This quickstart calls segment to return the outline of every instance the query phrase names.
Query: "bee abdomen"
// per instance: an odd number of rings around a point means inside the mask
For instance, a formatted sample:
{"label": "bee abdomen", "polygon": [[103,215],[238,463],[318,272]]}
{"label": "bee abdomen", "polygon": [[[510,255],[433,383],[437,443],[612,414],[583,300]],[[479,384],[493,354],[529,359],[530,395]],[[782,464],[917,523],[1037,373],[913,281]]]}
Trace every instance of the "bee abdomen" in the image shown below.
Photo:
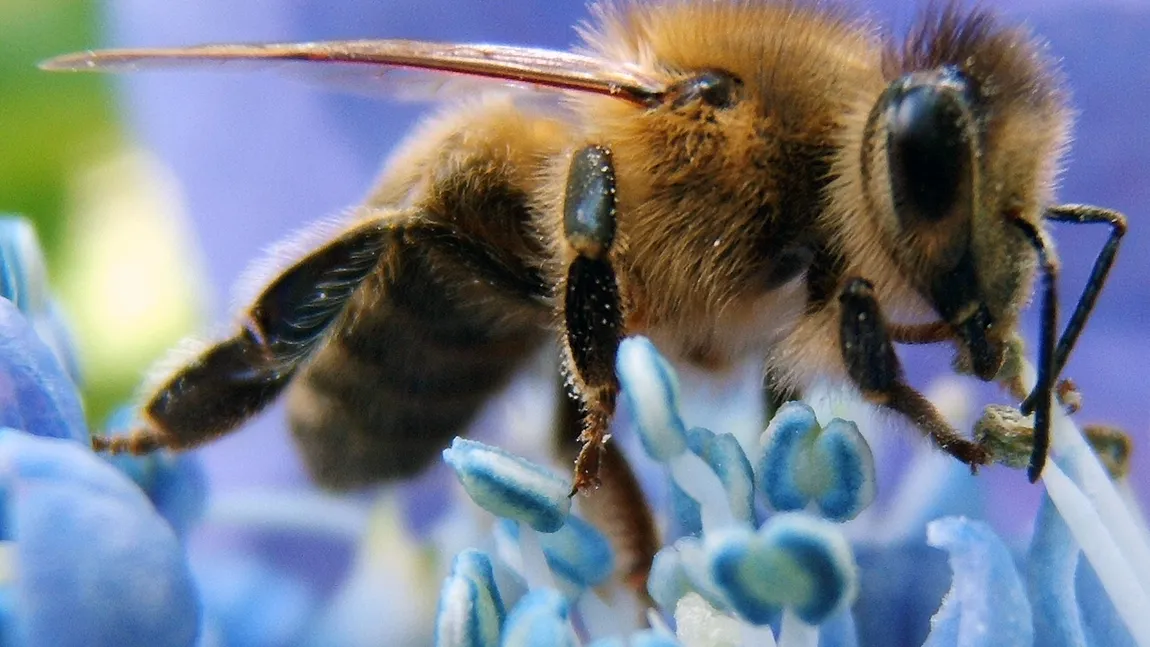
{"label": "bee abdomen", "polygon": [[487,400],[505,385],[522,363],[545,340],[545,331],[531,305],[521,297],[467,277],[456,268],[437,265],[419,248],[408,248],[391,259],[394,272],[388,281],[382,275],[368,279],[335,335],[290,386],[288,405],[292,428],[314,478],[323,485],[342,489],[412,475],[423,469],[458,434],[462,433]]}

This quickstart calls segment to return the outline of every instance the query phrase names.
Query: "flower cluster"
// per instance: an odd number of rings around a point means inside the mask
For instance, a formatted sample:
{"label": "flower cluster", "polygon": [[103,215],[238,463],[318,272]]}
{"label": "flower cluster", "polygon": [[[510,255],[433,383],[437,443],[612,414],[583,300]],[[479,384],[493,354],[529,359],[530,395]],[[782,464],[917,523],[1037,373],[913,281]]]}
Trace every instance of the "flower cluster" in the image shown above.
{"label": "flower cluster", "polygon": [[[822,426],[814,409],[798,401],[778,409],[758,445],[746,452],[734,436],[698,429],[686,430],[679,413],[676,375],[648,341],[636,337],[621,344],[617,369],[644,450],[663,465],[671,481],[671,510],[684,534],[664,547],[653,559],[647,590],[659,609],[645,617],[651,628],[628,634],[626,628],[635,622],[635,604],[619,604],[619,590],[587,588],[604,578],[608,542],[569,514],[568,482],[523,459],[477,442],[459,440],[444,454],[473,500],[491,513],[520,524],[516,552],[501,551],[497,565],[508,570],[516,586],[497,586],[489,556],[471,549],[460,554],[442,589],[436,645],[575,645],[581,637],[600,645],[814,645],[905,644],[905,636],[879,641],[859,630],[852,611],[862,575],[854,553],[877,550],[849,524],[873,501],[875,491],[873,455],[855,424],[835,417]],[[1146,545],[1146,533],[1111,541],[1133,517],[1120,511],[1105,524],[1082,499],[1087,497],[1054,466],[1051,496],[1044,503],[1021,574],[1010,550],[985,523],[954,515],[927,523],[925,542],[948,553],[954,582],[934,614],[926,646],[1142,644],[1148,624],[1133,609],[1145,609],[1145,578],[1134,575]],[[1060,464],[1073,465],[1081,479],[1102,490],[1111,489],[1092,455],[1065,449],[1076,433],[1063,415],[1059,420]],[[1089,560],[1081,586],[1075,584],[1079,535],[1082,543],[1106,543],[1113,551],[1104,555],[1086,549]],[[503,613],[507,587],[521,597],[508,616]],[[595,577],[561,577],[562,587],[553,583],[546,569],[555,574],[594,572]],[[1100,581],[1106,591],[1121,590],[1122,599],[1093,594]],[[1100,506],[1108,495],[1091,492]],[[913,560],[915,553],[906,549],[903,559]],[[898,552],[902,545],[877,549]],[[923,500],[924,514],[933,502]]]}

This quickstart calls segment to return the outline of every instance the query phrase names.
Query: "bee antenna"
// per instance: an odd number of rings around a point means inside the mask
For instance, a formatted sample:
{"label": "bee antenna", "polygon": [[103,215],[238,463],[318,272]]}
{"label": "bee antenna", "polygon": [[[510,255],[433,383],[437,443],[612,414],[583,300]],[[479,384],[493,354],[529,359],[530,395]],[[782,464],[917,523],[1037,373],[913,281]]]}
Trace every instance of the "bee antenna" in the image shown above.
{"label": "bee antenna", "polygon": [[1050,425],[1053,385],[1059,371],[1055,364],[1055,345],[1058,310],[1056,282],[1059,270],[1036,226],[1018,216],[1010,221],[1020,229],[1037,252],[1042,269],[1041,310],[1041,323],[1036,385],[1028,400],[1034,404],[1034,433],[1033,446],[1028,469],[1028,478],[1031,483],[1036,482],[1044,469],[1050,442]]}

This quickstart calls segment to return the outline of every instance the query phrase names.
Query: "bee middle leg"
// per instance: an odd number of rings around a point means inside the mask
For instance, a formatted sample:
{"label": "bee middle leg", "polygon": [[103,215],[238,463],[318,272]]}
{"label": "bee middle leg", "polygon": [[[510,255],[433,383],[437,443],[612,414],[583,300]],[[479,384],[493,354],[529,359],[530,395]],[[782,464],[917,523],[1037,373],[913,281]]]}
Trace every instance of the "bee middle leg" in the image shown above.
{"label": "bee middle leg", "polygon": [[568,369],[576,392],[581,396],[583,424],[579,437],[582,447],[576,460],[573,493],[599,486],[598,474],[610,422],[614,412],[620,387],[615,372],[615,360],[623,329],[621,306],[615,272],[608,258],[615,231],[615,175],[610,150],[592,144],[575,152],[569,169],[564,206],[564,234],[567,242],[577,254],[567,268],[563,305]]}
{"label": "bee middle leg", "polygon": [[873,286],[865,279],[855,278],[849,281],[840,295],[840,339],[841,351],[848,375],[868,400],[902,414],[929,436],[938,447],[974,469],[991,461],[990,453],[985,447],[958,434],[943,418],[936,408],[920,393],[906,383],[900,363],[894,351],[890,333],[873,292]]}

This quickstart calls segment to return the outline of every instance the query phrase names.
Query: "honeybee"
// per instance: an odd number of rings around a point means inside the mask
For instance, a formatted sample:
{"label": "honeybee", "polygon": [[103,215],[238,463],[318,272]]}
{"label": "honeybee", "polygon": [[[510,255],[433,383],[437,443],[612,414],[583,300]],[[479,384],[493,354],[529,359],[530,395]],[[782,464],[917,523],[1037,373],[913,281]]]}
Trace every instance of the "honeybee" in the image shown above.
{"label": "honeybee", "polygon": [[[560,425],[578,432],[575,489],[593,487],[603,465],[624,480],[607,434],[619,389],[613,366],[618,343],[627,335],[646,334],[672,358],[716,370],[748,356],[763,357],[766,391],[791,396],[826,378],[852,384],[869,400],[905,418],[947,452],[974,469],[995,459],[987,447],[958,433],[904,377],[893,344],[946,343],[954,347],[956,371],[1002,384],[1035,417],[1029,479],[1038,479],[1047,456],[1052,391],[1111,268],[1127,223],[1120,213],[1093,206],[1054,204],[1054,181],[1071,122],[1058,74],[1033,37],[978,8],[927,11],[904,40],[888,39],[840,10],[796,1],[670,1],[597,4],[575,51],[387,40],[97,51],[63,56],[44,63],[49,70],[118,70],[236,61],[342,64],[375,85],[479,83],[492,89],[429,117],[394,155],[356,216],[271,280],[241,316],[232,336],[207,346],[159,380],[142,407],[142,425],[126,436],[93,438],[96,450],[139,452],[193,447],[229,432],[280,396],[286,397],[291,427],[317,482],[343,489],[412,474],[425,466],[537,349],[558,344],[568,393]],[[1106,224],[1111,231],[1065,329],[1057,335],[1057,259],[1044,225],[1046,221]],[[1041,303],[1037,385],[1028,393],[1017,370],[1020,315],[1039,279]]]}

